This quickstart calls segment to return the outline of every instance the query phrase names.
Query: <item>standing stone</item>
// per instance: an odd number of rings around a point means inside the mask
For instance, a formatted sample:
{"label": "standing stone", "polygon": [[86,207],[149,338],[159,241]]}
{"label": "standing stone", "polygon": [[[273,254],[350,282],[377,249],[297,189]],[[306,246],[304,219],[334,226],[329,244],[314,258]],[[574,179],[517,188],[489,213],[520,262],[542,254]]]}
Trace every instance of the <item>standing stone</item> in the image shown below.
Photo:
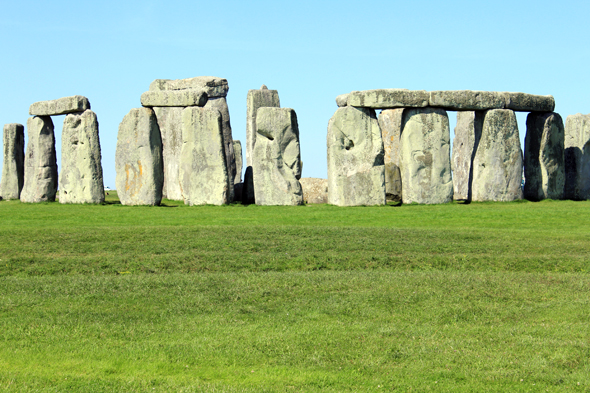
{"label": "standing stone", "polygon": [[485,113],[484,111],[462,111],[457,113],[457,122],[455,127],[452,153],[453,159],[452,172],[454,192],[454,199],[471,201],[472,194],[473,162],[474,156],[480,140]]}
{"label": "standing stone", "polygon": [[59,203],[104,203],[104,188],[98,123],[96,114],[92,110],[87,110],[82,113],[68,114],[65,118],[62,133],[62,166],[59,178]]}
{"label": "standing stone", "polygon": [[257,138],[252,158],[253,178],[256,202],[257,205],[303,205],[303,194],[299,180],[301,176],[301,166],[298,123],[295,111],[289,108],[281,108],[263,107],[258,109],[256,119]]}
{"label": "standing stone", "polygon": [[246,147],[246,156],[247,166],[252,166],[252,156],[257,136],[256,133],[256,122],[257,110],[262,107],[280,107],[280,102],[278,92],[277,90],[268,90],[264,84],[260,90],[249,90],[247,97],[247,115],[246,132],[247,136]]}
{"label": "standing stone", "polygon": [[402,190],[401,175],[399,167],[400,163],[400,139],[402,123],[402,117],[404,109],[390,109],[382,111],[378,118],[379,124],[381,130],[384,147],[385,179],[386,195],[387,200],[401,201],[402,197]]}
{"label": "standing stone", "polygon": [[338,108],[329,122],[327,135],[328,181],[328,203],[340,206],[375,205],[385,205],[384,149],[381,133],[374,109],[347,106]]}
{"label": "standing stone", "polygon": [[243,165],[242,156],[242,146],[240,141],[238,140],[233,140],[233,145],[235,158],[236,168],[236,173],[234,179],[234,184],[237,184],[242,182],[242,176],[241,178]]}
{"label": "standing stone", "polygon": [[254,185],[253,180],[253,175],[252,166],[247,166],[245,172],[244,176],[244,180],[242,190],[242,202],[244,205],[253,204],[255,203]]}
{"label": "standing stone", "polygon": [[312,204],[319,204],[328,203],[328,183],[327,179],[315,178],[302,178],[299,180],[303,191],[303,199],[305,203]]}
{"label": "standing stone", "polygon": [[185,204],[191,205],[201,205],[205,204],[220,205],[230,203],[229,177],[226,160],[222,126],[222,116],[218,110],[195,107],[188,107],[182,112],[183,124],[179,177]]}
{"label": "standing stone", "polygon": [[3,137],[4,151],[2,176],[0,184],[0,197],[6,200],[15,199],[19,199],[24,182],[24,126],[16,123],[4,125],[3,132]]}
{"label": "standing stone", "polygon": [[525,138],[524,167],[525,176],[524,195],[526,199],[536,201],[544,199],[563,199],[565,180],[564,149],[564,125],[560,115],[553,112],[533,112],[527,116],[527,130]]}
{"label": "standing stone", "polygon": [[402,203],[438,204],[452,201],[453,195],[453,188],[450,159],[450,135],[448,115],[444,109],[427,107],[427,108],[406,109],[403,114],[401,139],[400,140],[400,166],[402,182]]}
{"label": "standing stone", "polygon": [[115,160],[116,178],[116,187],[119,198],[123,205],[159,205],[162,197],[162,187],[164,179],[162,157],[162,145],[160,132],[154,111],[149,108],[133,108],[124,118],[119,127]]}
{"label": "standing stone", "polygon": [[24,185],[20,197],[21,201],[32,203],[47,201],[55,201],[58,183],[58,170],[56,160],[56,156],[54,130],[53,122],[49,116],[35,116],[29,118],[27,122],[28,142],[25,158],[24,179]]}
{"label": "standing stone", "polygon": [[180,153],[182,145],[182,117],[183,107],[154,107],[153,109],[156,116],[161,135],[162,145],[162,154],[164,179],[162,191],[162,197],[168,199],[181,201],[183,198],[180,186],[179,174],[180,160]]}
{"label": "standing stone", "polygon": [[483,125],[481,138],[473,162],[472,201],[511,201],[522,199],[523,195],[521,186],[523,165],[518,128],[514,111],[506,109],[493,109],[486,112]]}
{"label": "standing stone", "polygon": [[566,175],[565,198],[575,200],[583,200],[590,199],[590,114],[585,115],[579,114],[567,116],[565,128],[565,165]]}

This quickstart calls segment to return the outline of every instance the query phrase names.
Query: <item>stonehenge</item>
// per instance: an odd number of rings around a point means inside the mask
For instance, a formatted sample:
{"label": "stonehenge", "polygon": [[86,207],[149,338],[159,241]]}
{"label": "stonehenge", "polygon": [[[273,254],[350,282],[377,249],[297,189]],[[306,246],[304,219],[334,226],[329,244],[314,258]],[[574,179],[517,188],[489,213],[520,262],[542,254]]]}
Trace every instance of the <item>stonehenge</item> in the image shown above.
{"label": "stonehenge", "polygon": [[378,118],[379,125],[381,130],[384,147],[385,181],[386,195],[386,200],[401,201],[402,191],[400,165],[400,139],[402,127],[402,117],[404,110],[402,107],[395,109],[387,109],[382,111]]}
{"label": "stonehenge", "polygon": [[565,198],[575,200],[581,200],[590,199],[590,115],[578,114],[567,116],[565,127],[565,139],[564,143],[565,151],[565,172],[566,176],[565,187]]}
{"label": "stonehenge", "polygon": [[4,125],[3,132],[3,162],[2,177],[0,181],[0,197],[5,200],[16,199],[20,199],[21,191],[24,184],[24,148],[25,144],[24,137],[24,127],[22,124],[13,123]]}

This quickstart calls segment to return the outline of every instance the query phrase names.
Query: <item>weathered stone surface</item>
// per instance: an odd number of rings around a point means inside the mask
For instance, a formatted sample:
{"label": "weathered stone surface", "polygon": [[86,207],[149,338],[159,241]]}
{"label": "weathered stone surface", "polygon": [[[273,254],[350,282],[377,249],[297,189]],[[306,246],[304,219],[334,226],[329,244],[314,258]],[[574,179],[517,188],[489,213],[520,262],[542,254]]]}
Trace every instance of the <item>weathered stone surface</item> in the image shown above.
{"label": "weathered stone surface", "polygon": [[486,112],[483,125],[481,138],[473,162],[472,201],[510,201],[522,199],[523,195],[521,186],[523,165],[522,160],[522,154],[516,117],[514,111],[505,109],[494,109]]}
{"label": "weathered stone surface", "polygon": [[55,201],[58,184],[58,170],[56,160],[56,156],[54,130],[53,122],[49,116],[35,116],[28,119],[27,123],[28,141],[25,159],[25,165],[24,172],[25,176],[23,188],[20,197],[21,201],[32,203],[47,201]]}
{"label": "weathered stone surface", "polygon": [[33,116],[42,116],[59,115],[80,112],[90,109],[90,104],[88,98],[77,95],[75,96],[66,97],[55,100],[37,102],[32,104],[29,110],[29,114]]}
{"label": "weathered stone surface", "polygon": [[505,100],[505,108],[516,111],[533,112],[553,112],[555,105],[554,97],[549,95],[544,96],[515,92],[503,92],[502,94]]}
{"label": "weathered stone surface", "polygon": [[400,138],[402,126],[402,117],[404,109],[388,109],[382,111],[378,118],[379,124],[381,130],[384,147],[385,179],[386,195],[386,200],[398,201],[402,201],[402,188],[401,175],[399,167],[400,163]]}
{"label": "weathered stone surface", "polygon": [[99,127],[96,114],[89,109],[80,114],[68,114],[65,118],[62,133],[62,147],[61,151],[62,159],[61,172],[59,178],[59,203],[102,203],[105,199],[99,135]]}
{"label": "weathered stone surface", "polygon": [[227,79],[210,76],[201,76],[192,78],[175,80],[163,79],[156,79],[150,84],[149,91],[179,90],[194,89],[204,91],[208,97],[226,97],[229,89]]}
{"label": "weathered stone surface", "polygon": [[565,128],[565,167],[566,175],[565,198],[575,200],[583,200],[590,199],[590,115],[578,114],[567,116]]}
{"label": "weathered stone surface", "polygon": [[373,205],[381,205],[385,204],[384,150],[381,132],[374,110],[369,108],[358,108],[351,106],[339,107],[329,122],[327,137],[328,173],[328,203],[340,206]]}
{"label": "weathered stone surface", "polygon": [[253,175],[252,166],[247,166],[245,172],[243,185],[242,190],[242,202],[244,205],[253,204],[255,203],[254,185],[253,180]]}
{"label": "weathered stone surface", "polygon": [[280,102],[278,92],[277,90],[269,90],[264,86],[259,90],[249,90],[247,97],[247,113],[246,134],[247,138],[246,145],[246,156],[247,166],[252,166],[252,156],[256,140],[256,122],[257,110],[262,107],[280,107]]}
{"label": "weathered stone surface", "polygon": [[527,116],[527,130],[525,138],[524,167],[525,178],[524,195],[526,199],[537,201],[544,199],[563,199],[565,180],[564,147],[564,125],[560,115],[553,112],[533,112]]}
{"label": "weathered stone surface", "polygon": [[338,107],[342,107],[347,106],[347,103],[349,94],[348,93],[346,94],[342,94],[336,97],[336,103]]}
{"label": "weathered stone surface", "polygon": [[408,109],[403,112],[402,131],[400,142],[400,167],[402,182],[402,203],[438,204],[450,202],[453,198],[453,188],[450,159],[450,134],[448,117],[446,111],[441,108],[424,108]]}
{"label": "weathered stone surface", "polygon": [[153,109],[156,116],[159,128],[161,134],[162,148],[163,170],[164,176],[162,191],[162,197],[173,200],[183,200],[179,177],[180,155],[182,144],[182,117],[183,107],[154,107]]}
{"label": "weathered stone surface", "polygon": [[505,99],[502,93],[483,91],[460,90],[458,91],[430,91],[430,106],[435,107],[441,107],[450,110],[466,110],[470,111],[494,109],[500,109],[505,107]]}
{"label": "weathered stone surface", "polygon": [[348,94],[347,106],[362,107],[377,109],[412,107],[424,107],[428,106],[429,98],[428,92],[421,90],[395,89],[375,89],[377,90],[354,91]]}
{"label": "weathered stone surface", "polygon": [[20,199],[20,195],[24,184],[24,126],[16,123],[13,123],[4,125],[3,132],[3,142],[4,150],[2,176],[0,184],[0,196],[5,200],[16,199]]}
{"label": "weathered stone surface", "polygon": [[[209,108],[190,107],[184,109],[182,114],[183,122],[181,157],[179,174],[181,187],[185,203],[189,205],[202,205],[206,204],[221,205],[231,202],[229,186],[230,182],[225,154],[222,126],[222,116],[219,111]],[[233,192],[233,181],[231,184]]]}
{"label": "weathered stone surface", "polygon": [[164,179],[162,156],[162,145],[160,132],[154,111],[149,108],[133,108],[124,118],[119,126],[115,161],[116,177],[116,187],[119,198],[123,205],[159,205],[162,197],[162,187]]}
{"label": "weathered stone surface", "polygon": [[297,117],[294,109],[286,108],[260,107],[257,112],[256,119],[257,140],[254,149],[252,161],[254,187],[255,191],[255,201],[257,205],[299,205],[303,203],[303,194],[299,180],[301,176],[301,163]]}
{"label": "weathered stone surface", "polygon": [[189,90],[175,90],[153,91],[144,92],[141,96],[141,105],[145,107],[177,107],[200,106],[204,106],[208,100],[208,96],[203,90],[191,89]]}
{"label": "weathered stone surface", "polygon": [[305,203],[312,204],[317,204],[328,203],[328,180],[319,178],[301,178],[300,182],[303,192],[303,199]]}
{"label": "weathered stone surface", "polygon": [[452,166],[453,177],[454,197],[455,200],[471,200],[472,190],[473,167],[472,164],[481,136],[485,114],[485,111],[461,111],[457,113],[457,122],[455,127],[452,153],[453,157]]}
{"label": "weathered stone surface", "polygon": [[[235,160],[236,171],[234,179],[234,184],[242,183],[242,176],[241,178],[243,168],[242,153],[242,146],[240,140],[233,140],[233,145]],[[234,200],[241,200],[237,195]]]}

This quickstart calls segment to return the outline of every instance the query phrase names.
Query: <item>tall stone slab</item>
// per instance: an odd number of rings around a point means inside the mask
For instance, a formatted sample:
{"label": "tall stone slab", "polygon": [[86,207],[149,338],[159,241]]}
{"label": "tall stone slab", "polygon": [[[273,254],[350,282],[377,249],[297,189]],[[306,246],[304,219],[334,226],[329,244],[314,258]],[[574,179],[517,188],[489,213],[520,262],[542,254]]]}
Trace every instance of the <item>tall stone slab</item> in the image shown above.
{"label": "tall stone slab", "polygon": [[382,205],[386,203],[385,188],[385,177],[384,150],[380,127],[374,110],[370,108],[359,108],[351,106],[337,108],[328,125],[327,141],[328,175],[328,203],[339,206]]}
{"label": "tall stone slab", "polygon": [[20,199],[20,195],[24,184],[24,127],[22,124],[13,123],[4,125],[3,130],[3,144],[4,148],[2,176],[0,184],[0,197],[6,200],[15,199]]}
{"label": "tall stone slab", "polygon": [[25,176],[23,188],[21,192],[20,198],[22,202],[34,203],[48,201],[55,201],[58,184],[58,171],[56,159],[54,128],[53,122],[49,116],[35,116],[29,118],[27,122],[28,141],[25,159],[25,165],[24,172]]}
{"label": "tall stone slab", "polygon": [[179,177],[180,159],[180,153],[182,145],[182,117],[183,107],[154,107],[153,109],[156,116],[161,135],[162,145],[162,154],[164,179],[162,191],[162,197],[168,199],[181,201],[183,198],[181,190]]}
{"label": "tall stone slab", "polygon": [[162,187],[164,178],[162,156],[162,145],[160,132],[154,111],[149,108],[133,108],[124,118],[119,127],[115,159],[116,179],[116,187],[119,198],[123,205],[159,205],[162,197]]}
{"label": "tall stone slab", "polygon": [[402,125],[402,118],[404,109],[388,109],[382,111],[378,118],[379,124],[381,130],[384,147],[385,179],[386,195],[387,200],[402,201],[402,190],[401,173],[399,168],[400,162],[400,140]]}
{"label": "tall stone slab", "polygon": [[461,111],[457,113],[457,121],[454,133],[452,156],[452,167],[454,195],[454,200],[464,200],[471,201],[472,193],[473,165],[473,161],[481,136],[485,114],[485,111]]}
{"label": "tall stone slab", "polygon": [[565,198],[575,200],[583,200],[590,199],[590,115],[578,114],[567,116],[565,128],[565,165],[566,175]]}
{"label": "tall stone slab", "polygon": [[59,203],[103,203],[105,198],[104,191],[103,174],[101,162],[101,153],[99,137],[99,126],[96,114],[89,109],[81,113],[69,114],[65,117],[62,132],[62,147],[61,151],[62,159],[61,172],[59,178]]}
{"label": "tall stone slab", "polygon": [[207,108],[189,107],[184,109],[182,114],[183,124],[179,177],[185,204],[191,205],[202,205],[206,204],[219,205],[230,203],[229,176],[226,159],[223,135],[222,116],[218,110]]}
{"label": "tall stone slab", "polygon": [[237,140],[233,140],[233,144],[235,159],[236,167],[236,171],[234,179],[234,184],[238,184],[242,182],[242,172],[243,168],[242,153],[242,148],[241,141]]}
{"label": "tall stone slab", "polygon": [[427,108],[406,109],[403,114],[401,139],[400,140],[400,166],[402,182],[402,203],[438,204],[450,202],[453,198],[453,188],[450,159],[450,134],[448,116],[444,109],[427,107]]}
{"label": "tall stone slab", "polygon": [[256,123],[257,136],[252,159],[253,178],[255,193],[255,201],[257,205],[303,205],[303,193],[299,180],[301,176],[301,161],[297,117],[294,109],[286,108],[262,107],[257,110]]}
{"label": "tall stone slab", "polygon": [[257,110],[262,107],[280,107],[280,102],[278,92],[277,90],[270,90],[263,84],[260,90],[249,90],[247,97],[247,115],[246,132],[247,136],[246,145],[246,158],[247,166],[252,166],[252,156],[257,136],[256,133],[256,122]]}
{"label": "tall stone slab", "polygon": [[525,199],[536,201],[544,199],[563,199],[564,194],[565,176],[564,151],[564,125],[560,115],[553,112],[532,112],[527,117],[527,129],[525,138],[524,167],[525,178],[524,195]]}
{"label": "tall stone slab", "polygon": [[516,117],[514,111],[506,109],[493,109],[486,112],[483,125],[481,138],[473,162],[472,201],[511,201],[522,199],[523,193],[521,188],[523,165],[522,154]]}

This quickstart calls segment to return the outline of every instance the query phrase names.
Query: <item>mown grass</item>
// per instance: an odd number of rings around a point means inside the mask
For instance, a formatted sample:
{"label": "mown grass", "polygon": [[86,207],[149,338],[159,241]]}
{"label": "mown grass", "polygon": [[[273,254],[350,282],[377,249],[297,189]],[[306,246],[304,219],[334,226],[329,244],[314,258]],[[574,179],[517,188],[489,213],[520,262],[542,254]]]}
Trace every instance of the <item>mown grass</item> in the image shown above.
{"label": "mown grass", "polygon": [[105,205],[24,204],[2,201],[0,210],[0,391],[183,391],[273,392],[323,391],[590,391],[590,349],[589,202],[562,201],[343,208],[321,205],[295,207],[225,206],[186,207],[170,200],[161,207],[124,207],[111,194]]}

